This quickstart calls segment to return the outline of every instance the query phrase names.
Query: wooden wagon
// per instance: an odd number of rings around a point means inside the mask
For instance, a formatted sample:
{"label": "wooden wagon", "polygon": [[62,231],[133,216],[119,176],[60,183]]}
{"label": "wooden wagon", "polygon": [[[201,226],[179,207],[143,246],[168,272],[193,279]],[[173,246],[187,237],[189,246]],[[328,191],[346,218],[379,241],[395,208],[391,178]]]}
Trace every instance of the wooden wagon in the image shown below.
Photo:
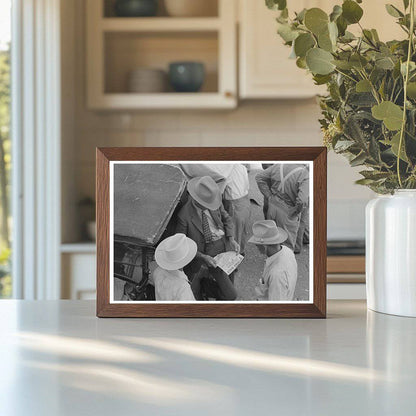
{"label": "wooden wagon", "polygon": [[149,286],[149,263],[153,257],[155,247],[163,238],[174,233],[174,214],[178,207],[186,186],[186,180],[185,176],[180,168],[172,165],[162,164],[128,163],[114,164],[114,279],[119,279],[127,283],[125,292],[131,300],[151,300],[153,296]]}

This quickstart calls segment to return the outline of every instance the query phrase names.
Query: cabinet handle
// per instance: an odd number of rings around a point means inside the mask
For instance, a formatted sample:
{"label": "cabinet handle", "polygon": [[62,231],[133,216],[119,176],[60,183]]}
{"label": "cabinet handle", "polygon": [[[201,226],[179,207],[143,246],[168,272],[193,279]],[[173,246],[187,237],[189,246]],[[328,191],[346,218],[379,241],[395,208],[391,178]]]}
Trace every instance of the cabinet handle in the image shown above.
{"label": "cabinet handle", "polygon": [[225,95],[226,98],[233,98],[234,96],[233,92],[229,91],[225,91],[224,95]]}

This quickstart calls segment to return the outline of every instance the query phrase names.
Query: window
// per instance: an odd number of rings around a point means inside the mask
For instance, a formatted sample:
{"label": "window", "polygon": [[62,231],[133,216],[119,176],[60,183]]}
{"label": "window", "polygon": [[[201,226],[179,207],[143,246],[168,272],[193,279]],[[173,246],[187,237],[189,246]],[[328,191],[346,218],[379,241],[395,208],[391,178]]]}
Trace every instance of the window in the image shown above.
{"label": "window", "polygon": [[0,0],[0,298],[7,298],[12,296],[12,289],[10,256],[11,252],[10,229],[11,224],[10,211],[10,177],[11,161],[10,114],[10,61],[11,25],[11,0]]}

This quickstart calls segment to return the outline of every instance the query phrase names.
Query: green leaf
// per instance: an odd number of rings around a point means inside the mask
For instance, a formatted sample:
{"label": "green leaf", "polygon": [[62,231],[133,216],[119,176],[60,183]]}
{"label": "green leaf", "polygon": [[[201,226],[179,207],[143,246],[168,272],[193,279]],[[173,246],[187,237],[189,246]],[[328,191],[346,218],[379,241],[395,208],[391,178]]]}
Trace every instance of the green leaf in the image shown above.
{"label": "green leaf", "polygon": [[348,24],[345,18],[341,15],[336,21],[336,22],[340,36],[344,36],[345,35]]}
{"label": "green leaf", "polygon": [[355,142],[350,140],[338,140],[334,146],[334,150],[337,152],[343,152],[350,148],[351,146],[355,145]]}
{"label": "green leaf", "polygon": [[371,32],[373,36],[373,39],[377,42],[381,41],[380,40],[376,29],[371,29]]}
{"label": "green leaf", "polygon": [[403,3],[405,10],[409,7],[409,0],[403,0]]}
{"label": "green leaf", "polygon": [[363,152],[351,160],[350,161],[350,165],[353,167],[359,166],[364,164],[366,162],[367,156],[367,155]]}
{"label": "green leaf", "polygon": [[394,6],[390,4],[386,4],[385,7],[388,13],[392,16],[396,18],[402,17],[404,16],[402,12]]}
{"label": "green leaf", "polygon": [[407,97],[411,99],[416,100],[416,82],[411,82],[407,84]]}
{"label": "green leaf", "polygon": [[390,101],[384,101],[379,104],[372,107],[372,114],[375,119],[383,121],[387,129],[394,131],[401,129],[403,115],[403,111],[400,106],[397,105]]}
{"label": "green leaf", "polygon": [[356,84],[356,91],[359,92],[371,92],[372,88],[372,86],[371,82],[365,79],[360,81]]}
{"label": "green leaf", "polygon": [[342,15],[346,20],[349,24],[351,24],[358,23],[363,15],[363,10],[355,1],[351,0],[345,0],[342,6],[343,11]]}
{"label": "green leaf", "polygon": [[299,33],[298,31],[292,29],[292,27],[288,24],[278,24],[278,28],[277,31],[278,33],[286,43],[294,40],[298,37]]}
{"label": "green leaf", "polygon": [[338,5],[335,5],[333,8],[333,10],[329,17],[331,22],[335,22],[342,14],[342,7]]}
{"label": "green leaf", "polygon": [[[400,66],[400,71],[403,77],[405,77],[406,73],[406,66],[407,66],[406,62],[402,62]],[[409,64],[409,73],[411,73],[416,70],[416,64],[414,62],[410,61]]]}
{"label": "green leaf", "polygon": [[365,185],[366,186],[371,184],[375,181],[372,179],[360,179],[355,181],[355,184],[361,185]]}
{"label": "green leaf", "polygon": [[329,32],[325,32],[318,35],[318,44],[320,48],[324,50],[329,52],[333,52],[334,50],[334,45],[330,37]]}
{"label": "green leaf", "polygon": [[374,106],[376,103],[375,99],[371,93],[359,93],[353,92],[349,94],[348,104],[352,106],[356,106],[360,108],[368,108]]}
{"label": "green leaf", "polygon": [[[394,135],[390,141],[386,140],[380,141],[384,144],[391,147],[391,150],[396,157],[398,157],[399,152],[400,138],[400,132],[398,132],[398,133]],[[400,159],[406,162],[410,162],[409,161],[406,155],[404,147],[404,143],[402,143],[402,148],[400,154]]]}
{"label": "green leaf", "polygon": [[315,74],[313,78],[314,80],[316,85],[323,85],[327,83],[331,80],[331,76],[329,75],[323,75]]}
{"label": "green leaf", "polygon": [[375,64],[377,67],[386,70],[393,70],[395,65],[395,63],[392,57],[381,57],[383,58],[376,59]]}
{"label": "green leaf", "polygon": [[350,57],[349,61],[353,67],[358,69],[362,69],[366,66],[368,62],[365,57],[357,53],[355,53]]}
{"label": "green leaf", "polygon": [[327,31],[328,16],[322,9],[316,8],[312,8],[307,10],[305,15],[304,22],[305,25],[313,34],[318,35]]}
{"label": "green leaf", "polygon": [[294,49],[297,57],[305,57],[307,52],[312,48],[315,46],[315,41],[313,37],[310,33],[304,33],[299,35],[296,39],[294,43]]}
{"label": "green leaf", "polygon": [[306,61],[305,57],[299,57],[296,61],[296,63],[297,67],[298,67],[302,69],[307,69]]}
{"label": "green leaf", "polygon": [[380,149],[377,140],[372,136],[370,139],[369,148],[369,152],[371,156],[376,164],[379,164],[381,160]]}
{"label": "green leaf", "polygon": [[389,172],[384,172],[373,170],[368,170],[359,172],[364,178],[369,179],[376,180],[385,179],[391,176],[391,173]]}
{"label": "green leaf", "polygon": [[350,42],[356,39],[356,36],[352,33],[348,31],[346,31],[342,37],[341,40],[346,43]]}
{"label": "green leaf", "polygon": [[306,62],[309,69],[313,74],[326,75],[330,73],[335,69],[335,65],[333,63],[333,58],[332,54],[322,49],[318,48],[313,48],[308,51],[306,55]]}
{"label": "green leaf", "polygon": [[269,9],[274,10],[283,10],[286,8],[287,4],[286,0],[265,0],[266,5]]}
{"label": "green leaf", "polygon": [[301,12],[297,13],[296,16],[295,20],[300,21],[298,22],[303,22],[304,20],[307,9],[304,8]]}
{"label": "green leaf", "polygon": [[333,62],[337,68],[338,68],[341,70],[350,70],[352,67],[351,63],[349,61],[345,60],[334,60]]}

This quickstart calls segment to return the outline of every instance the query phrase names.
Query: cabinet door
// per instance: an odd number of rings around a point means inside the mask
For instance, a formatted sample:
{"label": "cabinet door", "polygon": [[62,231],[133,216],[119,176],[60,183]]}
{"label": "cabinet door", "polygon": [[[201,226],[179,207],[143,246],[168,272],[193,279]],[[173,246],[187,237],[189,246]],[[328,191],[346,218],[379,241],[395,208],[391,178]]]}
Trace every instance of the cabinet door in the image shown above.
{"label": "cabinet door", "polygon": [[[240,52],[239,85],[241,98],[301,98],[310,97],[324,91],[314,85],[310,75],[297,67],[295,61],[289,58],[290,50],[276,33],[277,26],[275,18],[279,12],[268,10],[263,0],[239,0],[240,26]],[[403,38],[403,33],[393,19],[386,11],[384,3],[377,1],[368,1],[361,4],[364,10],[364,15],[361,23],[365,28],[377,28],[380,38],[384,41]],[[331,11],[334,4],[341,4],[340,0],[292,0],[288,2],[290,13],[300,11],[304,8],[319,7],[327,12]],[[389,2],[402,9],[402,0],[393,0]],[[357,24],[348,29],[358,34],[360,30]]]}
{"label": "cabinet door", "polygon": [[[277,26],[275,18],[279,13],[268,9],[263,0],[239,0],[240,22],[240,50],[239,85],[241,98],[304,98],[316,95],[319,90],[314,84],[310,75],[296,66],[295,60],[289,58],[291,50],[283,42],[276,32]],[[290,12],[299,11],[306,7],[321,6],[320,1],[292,0],[290,4]]]}

